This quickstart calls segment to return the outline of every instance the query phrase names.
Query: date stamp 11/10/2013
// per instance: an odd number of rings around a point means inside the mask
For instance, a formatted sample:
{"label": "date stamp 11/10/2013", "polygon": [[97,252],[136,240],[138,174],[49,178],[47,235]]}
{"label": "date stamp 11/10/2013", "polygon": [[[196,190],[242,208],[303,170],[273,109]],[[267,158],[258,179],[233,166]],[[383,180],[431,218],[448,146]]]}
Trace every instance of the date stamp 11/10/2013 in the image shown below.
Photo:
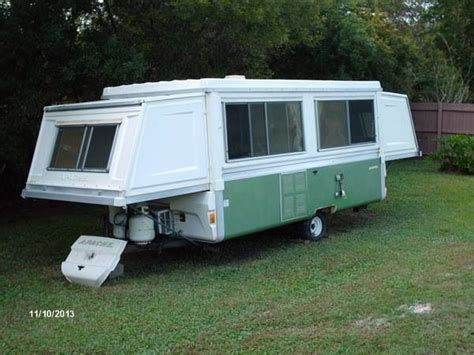
{"label": "date stamp 11/10/2013", "polygon": [[75,314],[74,310],[70,310],[54,309],[48,310],[45,309],[41,310],[30,310],[29,312],[30,318],[74,318]]}

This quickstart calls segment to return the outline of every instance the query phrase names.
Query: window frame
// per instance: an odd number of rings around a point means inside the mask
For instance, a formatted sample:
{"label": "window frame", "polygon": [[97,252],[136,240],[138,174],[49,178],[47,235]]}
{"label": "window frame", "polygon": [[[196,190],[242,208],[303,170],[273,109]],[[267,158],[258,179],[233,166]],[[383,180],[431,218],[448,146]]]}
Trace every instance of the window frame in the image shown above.
{"label": "window frame", "polygon": [[[345,149],[357,148],[367,146],[373,146],[378,144],[378,128],[377,124],[376,103],[376,99],[373,97],[361,97],[335,97],[313,98],[314,111],[315,117],[316,134],[317,142],[317,150],[322,152]],[[348,134],[348,138],[349,144],[341,146],[325,148],[321,147],[321,132],[320,127],[319,106],[319,102],[323,101],[341,101],[345,102],[346,108],[346,117]],[[369,142],[352,143],[351,129],[350,122],[350,112],[349,101],[366,101],[368,100],[372,101],[373,112],[374,120],[374,140]]]}
{"label": "window frame", "polygon": [[[47,170],[50,171],[83,172],[98,173],[109,173],[113,154],[114,152],[120,125],[120,122],[108,122],[106,123],[95,123],[91,124],[87,123],[70,124],[56,124],[57,129],[56,134],[54,147],[51,153]],[[61,128],[84,128],[84,130],[78,156],[76,162],[76,168],[60,168],[52,167],[53,160],[57,147],[59,143],[58,140]],[[105,126],[116,127],[106,167],[104,169],[90,168],[84,168],[86,162],[94,129],[94,127],[102,127]],[[86,144],[85,152],[84,150],[85,142]],[[81,167],[78,166],[81,162]],[[85,141],[87,138],[87,144]]]}
{"label": "window frame", "polygon": [[[301,98],[291,98],[283,100],[280,98],[276,100],[259,98],[255,100],[254,99],[238,100],[240,99],[222,101],[222,110],[224,130],[225,158],[226,163],[230,163],[263,159],[267,159],[277,157],[288,156],[306,153],[306,149],[304,109],[304,100]],[[263,155],[230,159],[229,156],[229,152],[227,128],[227,120],[226,105],[247,105],[248,109],[250,130],[250,146],[252,154],[253,152],[253,145],[251,127],[252,120],[250,113],[250,104],[263,104],[264,108],[266,143],[268,154]],[[267,106],[268,102],[272,104],[277,103],[287,104],[288,103],[298,103],[300,106],[302,134],[302,150],[300,151],[289,152],[274,154],[270,154],[270,144],[268,124],[268,117]]]}

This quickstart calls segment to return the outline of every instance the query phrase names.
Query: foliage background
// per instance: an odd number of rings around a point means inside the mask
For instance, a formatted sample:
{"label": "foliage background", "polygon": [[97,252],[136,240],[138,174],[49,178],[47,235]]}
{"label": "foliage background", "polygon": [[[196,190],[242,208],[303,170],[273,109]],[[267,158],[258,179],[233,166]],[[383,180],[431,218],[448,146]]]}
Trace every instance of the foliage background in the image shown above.
{"label": "foliage background", "polygon": [[224,76],[228,74],[242,74],[249,78],[286,78],[348,80],[379,80],[385,89],[408,94],[411,100],[452,102],[473,101],[473,71],[474,5],[471,0],[338,0],[163,0],[159,1],[77,0],[0,0],[0,191],[2,204],[17,199],[26,179],[44,106],[53,104],[99,99],[103,87],[138,82]]}

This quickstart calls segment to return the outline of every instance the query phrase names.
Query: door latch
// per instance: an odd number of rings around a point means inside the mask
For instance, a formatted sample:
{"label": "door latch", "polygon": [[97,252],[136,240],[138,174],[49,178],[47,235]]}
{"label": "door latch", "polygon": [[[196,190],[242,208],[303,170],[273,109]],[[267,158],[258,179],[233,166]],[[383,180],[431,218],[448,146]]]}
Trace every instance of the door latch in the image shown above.
{"label": "door latch", "polygon": [[335,193],[336,197],[342,198],[346,198],[346,194],[345,192],[343,183],[344,177],[343,173],[340,173],[335,175],[335,179],[338,184],[338,191]]}

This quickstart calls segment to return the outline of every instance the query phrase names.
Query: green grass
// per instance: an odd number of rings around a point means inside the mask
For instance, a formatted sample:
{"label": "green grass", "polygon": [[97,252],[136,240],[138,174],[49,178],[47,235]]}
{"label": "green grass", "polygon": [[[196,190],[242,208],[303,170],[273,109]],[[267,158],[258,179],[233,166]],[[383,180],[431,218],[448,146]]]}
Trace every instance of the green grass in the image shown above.
{"label": "green grass", "polygon": [[[100,234],[100,225],[94,211],[83,209],[44,212],[19,218],[0,227],[0,320],[0,352],[53,351],[116,351],[227,352],[256,352],[435,353],[472,352],[474,348],[474,277],[474,177],[439,173],[429,159],[394,162],[388,170],[388,199],[358,213],[342,212],[333,216],[329,225],[329,238],[319,243],[296,243],[291,229],[274,230],[220,244],[218,254],[194,248],[126,255],[126,276],[109,281],[100,289],[87,289],[67,283],[61,275],[60,264],[68,254],[70,246],[79,234]],[[43,309],[75,310],[75,317],[70,319],[30,319],[29,311]],[[403,308],[418,303],[431,303],[433,310],[428,314],[414,314]]]}

